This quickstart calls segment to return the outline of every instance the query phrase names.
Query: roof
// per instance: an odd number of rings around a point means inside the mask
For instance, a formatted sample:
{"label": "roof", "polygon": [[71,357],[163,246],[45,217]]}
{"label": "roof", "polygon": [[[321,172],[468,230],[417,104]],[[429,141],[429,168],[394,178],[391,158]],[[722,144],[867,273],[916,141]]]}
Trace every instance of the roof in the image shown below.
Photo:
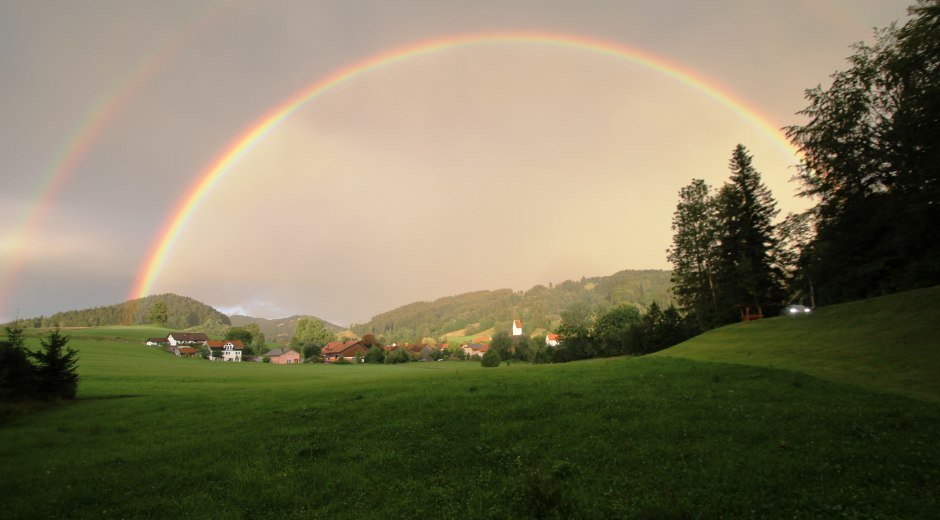
{"label": "roof", "polygon": [[214,349],[223,348],[226,344],[231,344],[235,350],[241,350],[245,348],[241,340],[208,340],[207,345],[211,348],[216,348]]}
{"label": "roof", "polygon": [[164,337],[165,338],[149,338],[145,341],[148,342],[164,343],[168,342],[168,338]]}
{"label": "roof", "polygon": [[513,323],[514,327],[518,328],[522,328],[522,324],[520,320],[514,320]]}
{"label": "roof", "polygon": [[204,333],[193,333],[177,332],[173,332],[168,335],[168,339],[170,335],[177,341],[208,341],[208,336]]}
{"label": "roof", "polygon": [[292,352],[299,355],[299,352],[291,348],[278,348],[270,351],[264,354],[263,357],[275,357]]}
{"label": "roof", "polygon": [[182,354],[194,354],[198,352],[198,349],[192,347],[188,347],[184,346],[182,347],[178,347],[177,350]]}
{"label": "roof", "polygon": [[547,337],[548,340],[557,340],[559,339],[559,335],[557,334],[548,334]]}
{"label": "roof", "polygon": [[488,351],[489,347],[490,346],[478,343],[476,343],[468,345],[468,348],[482,352],[484,352]]}
{"label": "roof", "polygon": [[339,354],[357,346],[357,345],[364,349],[367,349],[359,340],[349,340],[347,341],[336,341],[330,342],[321,349],[321,354]]}

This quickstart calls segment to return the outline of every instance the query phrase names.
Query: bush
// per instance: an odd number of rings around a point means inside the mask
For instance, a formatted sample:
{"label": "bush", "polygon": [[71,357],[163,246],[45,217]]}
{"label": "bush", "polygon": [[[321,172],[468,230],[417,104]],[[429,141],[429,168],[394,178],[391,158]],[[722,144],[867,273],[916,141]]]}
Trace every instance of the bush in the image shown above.
{"label": "bush", "polygon": [[367,353],[365,357],[365,363],[383,363],[385,359],[385,351],[379,346],[375,345],[370,348]]}
{"label": "bush", "polygon": [[384,360],[384,364],[391,364],[406,363],[410,361],[410,357],[406,349],[402,348],[398,348],[387,355]]}
{"label": "bush", "polygon": [[[57,329],[39,340],[42,346],[39,352],[30,352],[25,348],[22,336],[22,329],[7,328],[7,341],[0,341],[0,397],[4,400],[51,399],[74,399],[77,391],[78,377],[76,370],[77,352],[67,346],[69,338],[61,335]],[[36,363],[30,362],[31,357]]]}
{"label": "bush", "polygon": [[484,367],[498,367],[501,362],[501,358],[499,352],[491,347],[482,357],[481,365]]}

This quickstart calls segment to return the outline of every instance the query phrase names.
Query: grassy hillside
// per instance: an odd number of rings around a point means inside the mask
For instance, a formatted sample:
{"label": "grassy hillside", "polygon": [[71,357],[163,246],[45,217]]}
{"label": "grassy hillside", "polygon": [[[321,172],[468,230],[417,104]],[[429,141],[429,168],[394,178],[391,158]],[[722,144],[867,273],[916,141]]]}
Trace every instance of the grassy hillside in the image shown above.
{"label": "grassy hillside", "polygon": [[300,315],[276,319],[269,319],[238,315],[233,315],[229,317],[232,325],[238,327],[253,323],[258,324],[267,342],[287,343],[293,338],[298,320],[304,317],[320,319],[328,331],[335,333],[344,332],[346,328],[312,316],[304,316]]}
{"label": "grassy hillside", "polygon": [[503,289],[491,291],[479,291],[441,298],[432,302],[415,302],[375,316],[365,324],[352,325],[351,329],[360,336],[369,333],[383,336],[387,342],[419,341],[426,337],[439,338],[451,332],[462,331],[461,336],[474,337],[488,329],[511,331],[511,320],[520,319],[528,333],[537,329],[554,329],[559,325],[561,312],[571,304],[582,302],[595,307],[606,307],[629,303],[647,306],[654,302],[667,307],[672,301],[670,271],[654,270],[625,270],[609,276],[583,278],[579,281],[568,281],[548,286],[538,285],[526,291]]}
{"label": "grassy hillside", "polygon": [[693,360],[755,365],[794,370],[834,381],[940,401],[940,286],[818,309],[810,315],[776,318],[732,325],[711,331],[655,355],[667,357],[680,357]]}
{"label": "grassy hillside", "polygon": [[84,330],[71,341],[80,352],[81,383],[76,404],[0,422],[1,494],[8,517],[326,517],[330,518],[647,517],[930,517],[937,511],[940,472],[940,403],[822,379],[789,370],[701,361],[666,356],[610,359],[548,366],[514,364],[485,370],[476,363],[445,362],[355,366],[228,364],[178,358],[138,343],[153,330],[124,329],[121,340],[87,339],[120,334],[114,330]]}

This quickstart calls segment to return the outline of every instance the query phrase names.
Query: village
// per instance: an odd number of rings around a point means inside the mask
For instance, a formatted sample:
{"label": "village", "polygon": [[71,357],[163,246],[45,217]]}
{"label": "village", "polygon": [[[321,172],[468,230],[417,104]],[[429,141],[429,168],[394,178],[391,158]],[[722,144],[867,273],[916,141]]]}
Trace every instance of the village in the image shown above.
{"label": "village", "polygon": [[[471,342],[462,344],[457,348],[448,343],[428,344],[424,343],[379,345],[373,337],[355,338],[330,341],[321,347],[318,355],[304,357],[302,351],[307,349],[284,346],[269,350],[259,355],[251,355],[241,339],[212,340],[204,332],[173,332],[162,338],[147,338],[146,346],[158,347],[180,358],[196,358],[226,362],[254,362],[287,365],[304,363],[345,364],[368,362],[370,349],[377,347],[382,350],[382,360],[394,355],[398,362],[412,361],[479,360],[489,351],[494,337],[478,336]],[[514,345],[529,339],[523,332],[521,320],[513,320],[510,338]],[[546,334],[545,347],[557,347],[560,343],[559,334]]]}

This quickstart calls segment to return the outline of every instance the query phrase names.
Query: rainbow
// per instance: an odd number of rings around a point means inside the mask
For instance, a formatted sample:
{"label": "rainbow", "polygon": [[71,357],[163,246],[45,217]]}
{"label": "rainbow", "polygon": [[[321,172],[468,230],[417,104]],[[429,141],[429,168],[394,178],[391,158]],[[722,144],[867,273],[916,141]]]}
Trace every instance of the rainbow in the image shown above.
{"label": "rainbow", "polygon": [[111,127],[141,90],[147,85],[198,36],[205,33],[210,26],[218,22],[233,5],[227,0],[218,0],[201,9],[176,31],[160,46],[137,63],[130,73],[101,95],[58,148],[53,156],[51,164],[40,177],[40,181],[33,201],[20,219],[15,223],[4,247],[10,251],[6,264],[0,272],[0,317],[4,310],[3,305],[12,289],[14,277],[24,263],[22,256],[13,255],[16,251],[21,250],[24,240],[35,235],[49,213],[51,203],[61,191],[71,176],[86,159],[107,129]]}
{"label": "rainbow", "polygon": [[781,132],[757,111],[719,85],[687,68],[683,68],[659,56],[617,43],[580,36],[537,32],[511,32],[463,35],[425,41],[384,52],[336,71],[302,90],[267,112],[235,139],[198,176],[196,181],[175,207],[154,241],[136,278],[130,298],[139,298],[148,295],[174,244],[191,217],[210,191],[216,187],[238,161],[275,128],[305,105],[328,91],[377,70],[417,57],[468,46],[516,43],[545,45],[582,50],[623,60],[646,67],[688,86],[727,108],[771,139],[790,157],[796,157],[798,153]]}

